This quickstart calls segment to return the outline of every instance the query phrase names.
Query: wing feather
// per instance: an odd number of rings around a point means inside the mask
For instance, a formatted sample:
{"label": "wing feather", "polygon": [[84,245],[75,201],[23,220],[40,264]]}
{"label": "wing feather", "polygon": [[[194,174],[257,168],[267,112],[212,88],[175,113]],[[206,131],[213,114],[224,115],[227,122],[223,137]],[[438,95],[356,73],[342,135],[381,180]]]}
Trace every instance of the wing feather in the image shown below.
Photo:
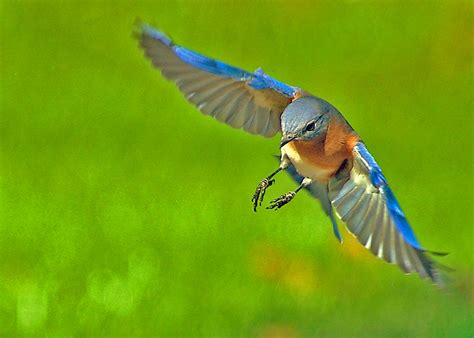
{"label": "wing feather", "polygon": [[272,78],[259,69],[255,72],[251,73],[216,60],[211,59],[173,43],[166,35],[146,24],[139,26],[138,38],[146,56],[150,59],[153,65],[161,70],[164,77],[175,82],[187,99],[196,106],[200,111],[236,128],[242,128],[251,133],[271,137],[280,131],[280,116],[287,105],[301,92],[299,88],[287,85]]}
{"label": "wing feather", "polygon": [[359,203],[362,199],[362,194],[363,196],[364,192],[362,189],[358,189],[354,188],[351,192],[346,194],[344,199],[338,201],[335,205],[339,205],[338,212],[339,217],[343,220],[345,220],[348,218],[349,214]]}
{"label": "wing feather", "polygon": [[359,142],[354,146],[352,166],[348,166],[329,181],[329,197],[337,213],[346,225],[349,231],[354,234],[363,245],[370,249],[373,254],[391,263],[396,264],[406,273],[416,272],[422,278],[430,278],[434,283],[441,284],[442,279],[435,263],[428,255],[428,251],[421,246],[416,238],[378,165],[368,152],[363,143]]}
{"label": "wing feather", "polygon": [[237,95],[233,104],[233,113],[229,114],[225,122],[226,123],[236,128],[242,128],[246,120],[249,113],[249,112],[243,109],[244,105],[244,96],[247,94],[244,92],[242,92],[238,95]]}
{"label": "wing feather", "polygon": [[369,211],[374,202],[373,196],[365,193],[361,199],[363,203],[358,204],[356,209],[355,207],[353,211],[357,216],[346,220],[346,224],[351,224],[350,231],[356,236],[361,233],[362,230],[367,221]]}

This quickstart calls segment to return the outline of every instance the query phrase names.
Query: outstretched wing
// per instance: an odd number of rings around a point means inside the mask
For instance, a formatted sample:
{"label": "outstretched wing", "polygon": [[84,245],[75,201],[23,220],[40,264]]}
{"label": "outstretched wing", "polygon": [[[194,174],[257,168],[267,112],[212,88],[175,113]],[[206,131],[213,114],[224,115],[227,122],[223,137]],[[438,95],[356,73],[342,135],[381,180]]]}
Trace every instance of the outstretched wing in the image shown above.
{"label": "outstretched wing", "polygon": [[[332,225],[334,234],[339,241],[342,242],[342,236],[341,236],[338,228],[336,219],[335,219],[332,206],[328,196],[328,189],[327,185],[320,183],[316,181],[312,181],[314,182],[305,188],[305,189],[309,191],[315,198],[319,200],[322,208],[326,214],[330,218]],[[298,173],[293,165],[289,165],[286,170],[295,181],[299,184],[303,181],[304,177],[298,174]],[[277,156],[278,160],[280,158]]]}
{"label": "outstretched wing", "polygon": [[287,85],[272,78],[259,69],[254,74],[216,60],[211,59],[183,47],[176,45],[164,34],[148,25],[141,25],[138,38],[145,54],[167,79],[174,81],[190,102],[197,106],[200,111],[230,125],[235,128],[242,128],[251,133],[270,137],[280,131],[280,115],[293,98],[300,90],[295,87]]}
{"label": "outstretched wing", "polygon": [[329,181],[329,197],[339,217],[345,222],[349,231],[357,237],[359,241],[375,255],[391,263],[396,264],[406,273],[416,272],[423,278],[429,278],[437,284],[442,284],[441,276],[435,265],[434,261],[427,255],[428,251],[422,248],[415,236],[406,218],[379,167],[363,143],[359,141],[353,149],[353,160],[352,167],[347,162],[345,168],[341,168],[335,177]]}

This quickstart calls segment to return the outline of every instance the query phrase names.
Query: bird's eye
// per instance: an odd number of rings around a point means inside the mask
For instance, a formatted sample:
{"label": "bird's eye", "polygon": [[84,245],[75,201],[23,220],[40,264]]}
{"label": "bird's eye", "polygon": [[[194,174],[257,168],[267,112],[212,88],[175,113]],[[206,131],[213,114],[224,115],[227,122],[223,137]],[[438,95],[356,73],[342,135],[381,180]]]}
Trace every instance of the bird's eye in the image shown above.
{"label": "bird's eye", "polygon": [[314,121],[310,123],[306,126],[305,131],[313,131],[315,128],[315,123]]}

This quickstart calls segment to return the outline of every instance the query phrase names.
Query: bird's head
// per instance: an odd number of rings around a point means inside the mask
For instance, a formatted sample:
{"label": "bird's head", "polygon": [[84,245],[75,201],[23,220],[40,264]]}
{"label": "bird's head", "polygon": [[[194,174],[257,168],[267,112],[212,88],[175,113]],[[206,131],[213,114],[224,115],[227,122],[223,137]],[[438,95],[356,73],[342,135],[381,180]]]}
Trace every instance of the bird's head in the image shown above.
{"label": "bird's head", "polygon": [[329,113],[333,108],[330,104],[323,100],[312,96],[306,96],[296,100],[287,106],[281,116],[282,137],[280,147],[294,140],[312,140],[325,133],[328,127],[329,119]]}

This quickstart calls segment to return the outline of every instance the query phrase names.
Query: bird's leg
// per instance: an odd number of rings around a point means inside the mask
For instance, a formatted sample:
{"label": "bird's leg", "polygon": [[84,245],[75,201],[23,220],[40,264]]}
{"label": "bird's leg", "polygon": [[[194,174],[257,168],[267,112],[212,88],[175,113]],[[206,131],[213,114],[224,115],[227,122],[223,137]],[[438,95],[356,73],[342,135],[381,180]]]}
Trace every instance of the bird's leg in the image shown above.
{"label": "bird's leg", "polygon": [[296,190],[288,192],[289,193],[284,194],[277,198],[271,201],[269,207],[268,205],[267,209],[272,209],[276,210],[280,208],[290,202],[300,190],[306,187],[312,183],[311,179],[307,177],[305,177],[302,181],[301,183]]}
{"label": "bird's leg", "polygon": [[279,168],[272,173],[260,182],[256,189],[251,201],[253,202],[253,209],[256,213],[257,206],[261,206],[265,193],[267,188],[271,186],[275,181],[273,177],[282,170],[283,170],[287,168],[289,164],[289,160],[285,159],[283,159],[280,164]]}

